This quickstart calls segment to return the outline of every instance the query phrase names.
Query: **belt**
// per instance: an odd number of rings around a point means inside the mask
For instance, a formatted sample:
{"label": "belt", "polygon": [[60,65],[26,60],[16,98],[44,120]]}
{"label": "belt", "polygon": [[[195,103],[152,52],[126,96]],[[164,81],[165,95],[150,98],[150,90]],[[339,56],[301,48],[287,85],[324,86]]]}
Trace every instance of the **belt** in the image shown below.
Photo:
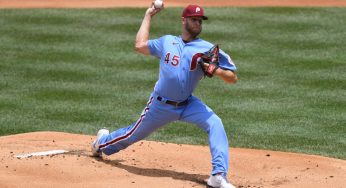
{"label": "belt", "polygon": [[167,104],[172,105],[178,107],[179,106],[183,106],[188,104],[188,99],[184,100],[186,101],[178,102],[168,100],[164,101],[162,97],[158,96],[157,99],[158,100],[166,103]]}

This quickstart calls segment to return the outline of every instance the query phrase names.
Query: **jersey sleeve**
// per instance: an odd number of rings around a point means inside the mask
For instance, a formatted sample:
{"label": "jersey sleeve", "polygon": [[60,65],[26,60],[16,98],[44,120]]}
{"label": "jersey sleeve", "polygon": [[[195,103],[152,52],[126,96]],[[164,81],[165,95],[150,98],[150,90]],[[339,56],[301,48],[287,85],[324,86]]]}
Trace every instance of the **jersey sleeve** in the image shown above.
{"label": "jersey sleeve", "polygon": [[148,43],[148,47],[151,55],[156,56],[154,57],[160,58],[162,56],[163,44],[164,37],[159,37],[161,38],[149,40]]}
{"label": "jersey sleeve", "polygon": [[219,66],[223,69],[227,70],[236,71],[237,69],[230,56],[224,52],[225,51],[220,50],[219,55],[220,55],[219,60],[219,64],[220,62]]}

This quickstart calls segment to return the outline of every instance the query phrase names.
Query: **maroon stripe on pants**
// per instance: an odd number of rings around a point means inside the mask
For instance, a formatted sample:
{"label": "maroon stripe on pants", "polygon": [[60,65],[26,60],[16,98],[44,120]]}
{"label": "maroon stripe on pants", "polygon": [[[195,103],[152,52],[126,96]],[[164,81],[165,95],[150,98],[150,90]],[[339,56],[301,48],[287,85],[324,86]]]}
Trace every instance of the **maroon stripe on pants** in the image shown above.
{"label": "maroon stripe on pants", "polygon": [[[133,134],[138,127],[141,123],[143,119],[144,118],[146,113],[149,109],[147,106],[144,111],[144,113],[140,118],[132,129],[131,131],[124,135],[116,138],[104,144],[99,145],[99,149],[101,149],[107,146],[118,142],[126,139]],[[148,107],[151,104],[153,97],[151,97],[147,104]]]}

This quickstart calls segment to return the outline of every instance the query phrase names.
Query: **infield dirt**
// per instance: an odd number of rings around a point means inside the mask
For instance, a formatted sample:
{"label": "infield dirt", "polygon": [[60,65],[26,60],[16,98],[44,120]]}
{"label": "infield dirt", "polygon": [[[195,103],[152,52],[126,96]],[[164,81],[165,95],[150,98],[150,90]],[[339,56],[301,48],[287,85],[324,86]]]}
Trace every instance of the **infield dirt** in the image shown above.
{"label": "infield dirt", "polygon": [[[206,187],[204,180],[209,177],[211,157],[207,146],[198,146],[184,145],[147,141],[141,141],[114,155],[104,157],[103,159],[92,157],[89,145],[96,136],[81,135],[57,132],[34,132],[0,137],[0,145],[1,149],[0,156],[1,163],[0,168],[0,187],[4,188],[25,187],[80,187],[96,187],[101,188],[105,187],[147,188],[171,188]],[[346,177],[346,161],[318,156],[269,151],[248,149],[230,148],[230,173],[228,177],[237,187],[270,188],[276,187],[285,188],[343,188]],[[70,152],[64,154],[45,156],[40,156],[18,159],[16,155],[50,150],[66,150]]]}
{"label": "infield dirt", "polygon": [[[146,141],[141,141],[114,155],[105,157],[101,159],[92,157],[89,146],[95,136],[81,135],[56,132],[34,132],[0,137],[0,188],[7,188],[23,187],[27,188],[66,187],[92,187],[105,188],[109,187],[122,188],[173,188],[206,187],[204,180],[209,177],[211,157],[207,146],[199,146],[183,145]],[[228,178],[239,188],[272,188],[276,187],[285,188],[345,188],[346,172],[346,161],[318,156],[260,150],[230,148],[230,171]],[[124,0],[0,0],[0,8],[89,8],[100,7],[146,7],[151,2],[144,0],[134,0],[130,1]],[[203,6],[346,6],[346,0],[237,0],[231,1],[223,0],[203,1],[193,1]],[[68,153],[56,155],[34,157],[19,159],[16,155],[26,153],[54,150],[68,150]],[[181,0],[165,0],[166,7],[177,6],[186,6],[188,2]]]}

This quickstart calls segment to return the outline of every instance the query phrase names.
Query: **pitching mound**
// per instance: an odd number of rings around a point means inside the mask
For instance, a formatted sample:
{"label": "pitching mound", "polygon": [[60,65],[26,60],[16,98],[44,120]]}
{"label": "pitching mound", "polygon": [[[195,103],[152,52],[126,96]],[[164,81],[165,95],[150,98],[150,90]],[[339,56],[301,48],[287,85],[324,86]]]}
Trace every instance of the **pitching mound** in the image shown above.
{"label": "pitching mound", "polygon": [[[131,188],[140,187],[161,188],[206,187],[204,180],[209,177],[211,157],[207,146],[196,146],[172,144],[146,141],[140,142],[114,155],[105,157],[101,159],[92,157],[89,148],[89,144],[96,137],[92,136],[53,132],[37,132],[0,137],[0,145],[1,149],[0,158],[1,162],[0,169],[0,187],[4,188],[23,187],[27,188],[34,187],[99,187],[122,187]],[[231,148],[230,153],[231,158],[229,179],[238,187],[266,188],[271,187],[290,188],[327,187],[340,188],[344,186],[346,175],[346,161],[317,156],[268,151]],[[39,156],[19,155],[36,152],[51,151],[53,150],[65,150],[69,152],[61,154]]]}

